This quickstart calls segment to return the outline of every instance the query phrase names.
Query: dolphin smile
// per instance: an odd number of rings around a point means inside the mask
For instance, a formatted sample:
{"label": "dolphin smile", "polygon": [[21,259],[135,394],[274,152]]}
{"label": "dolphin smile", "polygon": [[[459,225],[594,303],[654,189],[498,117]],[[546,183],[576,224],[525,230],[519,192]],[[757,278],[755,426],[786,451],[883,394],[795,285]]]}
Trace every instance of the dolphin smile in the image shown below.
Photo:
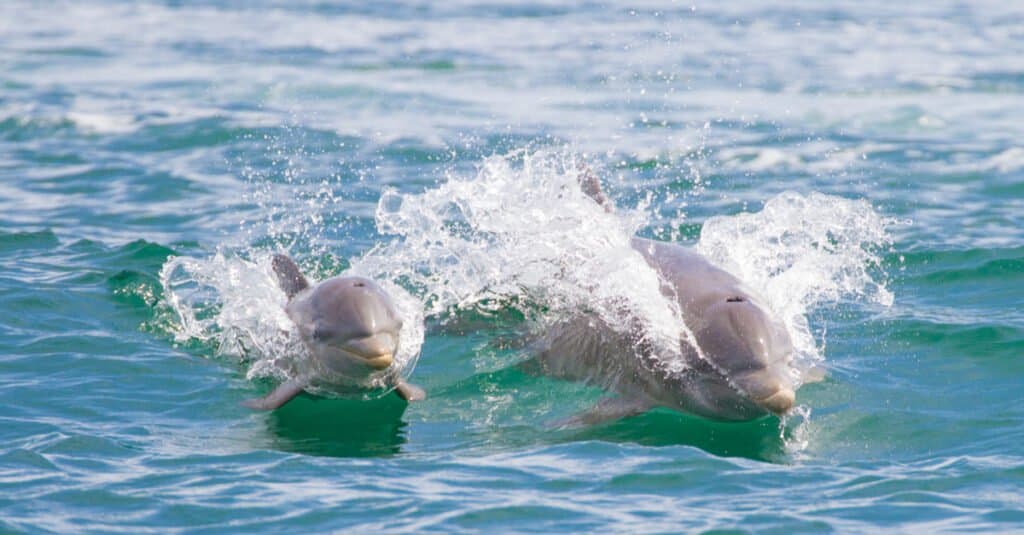
{"label": "dolphin smile", "polygon": [[368,366],[376,370],[382,370],[387,368],[393,363],[393,356],[392,352],[386,352],[374,354],[368,354],[356,352],[350,350],[349,353],[363,361]]}
{"label": "dolphin smile", "polygon": [[736,374],[731,377],[734,387],[755,404],[761,408],[777,415],[781,415],[789,411],[795,403],[795,392],[791,385],[790,381],[767,369],[751,370],[740,374]]}
{"label": "dolphin smile", "polygon": [[397,337],[389,333],[382,332],[370,336],[349,340],[340,346],[343,351],[360,361],[367,366],[375,370],[382,370],[388,368],[394,360],[394,353],[397,347]]}

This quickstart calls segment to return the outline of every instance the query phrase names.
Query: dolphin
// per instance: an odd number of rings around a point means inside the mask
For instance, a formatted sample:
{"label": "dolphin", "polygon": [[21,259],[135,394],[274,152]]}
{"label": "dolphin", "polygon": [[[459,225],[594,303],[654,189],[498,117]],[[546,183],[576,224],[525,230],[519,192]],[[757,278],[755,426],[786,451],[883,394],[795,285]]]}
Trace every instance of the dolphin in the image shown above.
{"label": "dolphin", "polygon": [[[770,414],[783,415],[795,405],[795,388],[790,368],[794,347],[783,322],[765,305],[765,301],[733,275],[717,267],[697,253],[677,244],[633,237],[630,244],[660,276],[662,294],[676,303],[694,337],[684,337],[677,354],[655,356],[641,327],[615,330],[594,315],[582,315],[564,320],[541,337],[536,363],[543,374],[566,380],[588,382],[612,391],[616,396],[602,400],[590,410],[560,423],[564,426],[595,423],[635,415],[658,406],[713,419],[731,421],[751,420]],[[580,176],[581,189],[609,212],[614,210],[595,175],[584,167]],[[665,358],[680,359],[682,366],[673,366],[678,372],[665,372]]]}
{"label": "dolphin", "polygon": [[315,383],[351,387],[374,377],[382,377],[406,402],[425,399],[425,391],[404,381],[393,364],[398,348],[402,319],[388,294],[372,280],[355,276],[337,276],[311,286],[291,257],[279,254],[273,257],[272,263],[279,285],[289,299],[285,311],[298,329],[299,335],[309,352],[311,373],[285,382],[264,397],[245,401],[242,405],[259,410],[272,410],[280,407]]}

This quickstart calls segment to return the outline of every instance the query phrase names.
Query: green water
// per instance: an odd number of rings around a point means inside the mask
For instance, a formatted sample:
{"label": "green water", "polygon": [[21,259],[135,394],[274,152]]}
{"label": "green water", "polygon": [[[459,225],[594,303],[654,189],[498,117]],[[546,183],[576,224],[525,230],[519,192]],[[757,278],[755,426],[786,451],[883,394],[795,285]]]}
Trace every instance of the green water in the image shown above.
{"label": "green water", "polygon": [[[332,3],[143,2],[130,4],[97,0],[56,6],[17,1],[0,5],[0,460],[0,531],[20,532],[539,531],[669,532],[715,530],[770,532],[1024,531],[1024,218],[1024,157],[1022,119],[1024,17],[999,3],[899,5],[881,3],[637,5],[546,3],[387,3],[364,8]],[[487,158],[524,148],[576,153],[602,171],[614,202],[639,215],[639,234],[696,245],[709,218],[759,212],[784,191],[867,201],[890,239],[864,244],[879,260],[866,273],[892,296],[891,305],[855,291],[816,301],[803,311],[828,376],[797,392],[798,414],[737,424],[713,422],[663,409],[587,429],[555,429],[549,424],[598,402],[600,390],[529,374],[522,366],[523,311],[513,306],[466,308],[427,316],[425,342],[412,378],[430,397],[409,406],[392,396],[366,401],[303,396],[275,413],[252,413],[238,402],[269,391],[275,381],[247,378],[248,366],[211,341],[184,337],[180,319],[167,306],[161,271],[171,256],[211,263],[217,252],[247,257],[284,247],[318,279],[339,273],[396,236],[378,229],[378,200],[389,191],[408,199],[477,175]],[[836,214],[819,206],[788,230],[832,222]],[[516,258],[494,258],[495,266],[516,267]]]}

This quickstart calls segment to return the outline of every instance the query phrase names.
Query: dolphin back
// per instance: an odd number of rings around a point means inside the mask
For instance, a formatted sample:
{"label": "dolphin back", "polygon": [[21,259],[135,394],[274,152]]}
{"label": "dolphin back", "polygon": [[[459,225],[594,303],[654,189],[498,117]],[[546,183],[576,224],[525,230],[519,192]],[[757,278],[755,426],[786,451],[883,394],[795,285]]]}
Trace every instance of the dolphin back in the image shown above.
{"label": "dolphin back", "polygon": [[278,280],[278,284],[290,299],[303,290],[310,286],[308,281],[304,276],[295,262],[288,256],[281,254],[277,254],[273,257],[272,264],[273,268]]}

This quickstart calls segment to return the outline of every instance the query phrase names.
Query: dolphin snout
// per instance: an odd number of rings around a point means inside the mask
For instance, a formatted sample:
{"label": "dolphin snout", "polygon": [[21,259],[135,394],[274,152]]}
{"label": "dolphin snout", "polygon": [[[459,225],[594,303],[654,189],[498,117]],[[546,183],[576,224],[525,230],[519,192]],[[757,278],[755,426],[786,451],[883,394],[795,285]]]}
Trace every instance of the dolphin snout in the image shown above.
{"label": "dolphin snout", "polygon": [[381,370],[385,369],[391,365],[393,361],[393,353],[384,353],[365,359],[367,365],[376,370]]}
{"label": "dolphin snout", "polygon": [[754,400],[757,404],[765,409],[778,415],[786,413],[794,406],[795,400],[795,392],[790,388],[783,387],[773,394],[765,398],[758,400]]}
{"label": "dolphin snout", "polygon": [[348,341],[342,346],[345,351],[361,360],[364,364],[376,370],[384,370],[392,364],[397,345],[397,337],[389,333],[380,333],[373,335]]}
{"label": "dolphin snout", "polygon": [[795,405],[795,391],[787,380],[781,379],[774,373],[767,369],[759,369],[742,374],[735,378],[735,383],[751,401],[767,411],[780,415],[789,411]]}

